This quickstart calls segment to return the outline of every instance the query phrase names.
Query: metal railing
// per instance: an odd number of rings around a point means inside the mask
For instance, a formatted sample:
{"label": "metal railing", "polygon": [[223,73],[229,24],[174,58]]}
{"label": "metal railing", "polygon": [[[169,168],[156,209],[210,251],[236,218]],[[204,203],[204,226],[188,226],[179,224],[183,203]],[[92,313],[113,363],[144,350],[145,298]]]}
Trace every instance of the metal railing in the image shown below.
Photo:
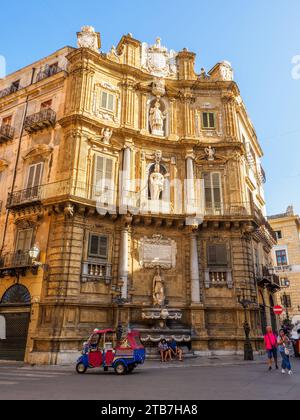
{"label": "metal railing", "polygon": [[56,122],[56,112],[50,108],[45,108],[39,112],[32,115],[26,117],[25,120],[24,125],[24,129],[29,132],[34,131],[38,129],[45,128],[45,127],[50,125],[54,126]]}
{"label": "metal railing", "polygon": [[41,200],[42,188],[42,186],[36,186],[31,188],[23,190],[8,194],[7,204],[7,208],[9,208],[20,205],[28,203],[32,203]]}
{"label": "metal railing", "polygon": [[14,127],[13,127],[9,125],[1,125],[0,128],[0,139],[9,140],[13,139],[15,131]]}
{"label": "metal railing", "polygon": [[23,88],[19,85],[15,85],[13,84],[7,88],[0,91],[0,98],[2,98],[9,95],[17,92]]}
{"label": "metal railing", "polygon": [[47,66],[43,69],[38,72],[36,80],[38,82],[45,79],[55,75],[63,71],[63,69],[57,65],[53,66]]}
{"label": "metal railing", "polygon": [[15,252],[7,253],[0,256],[0,269],[10,269],[28,267],[32,266],[32,260],[30,256],[29,255],[29,251],[25,252],[21,251],[17,251]]}

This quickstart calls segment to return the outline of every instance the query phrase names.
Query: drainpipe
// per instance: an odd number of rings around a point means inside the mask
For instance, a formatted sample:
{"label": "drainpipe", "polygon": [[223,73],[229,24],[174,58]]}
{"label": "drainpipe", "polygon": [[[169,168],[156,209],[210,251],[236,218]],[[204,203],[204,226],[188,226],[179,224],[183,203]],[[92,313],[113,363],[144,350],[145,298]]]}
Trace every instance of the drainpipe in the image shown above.
{"label": "drainpipe", "polygon": [[[16,160],[13,177],[13,180],[11,188],[11,193],[15,192],[14,191],[16,180],[17,174],[17,170],[19,162],[21,149],[23,133],[24,133],[24,126],[25,120],[27,113],[29,101],[29,95],[27,94],[25,102],[24,112],[23,113],[21,129],[18,142],[19,140],[17,153]],[[6,232],[7,234],[8,221],[10,210],[6,210],[6,216],[3,235],[1,248],[0,251],[0,255],[2,254],[5,242]],[[33,84],[36,69],[32,67],[32,72],[30,86]]]}

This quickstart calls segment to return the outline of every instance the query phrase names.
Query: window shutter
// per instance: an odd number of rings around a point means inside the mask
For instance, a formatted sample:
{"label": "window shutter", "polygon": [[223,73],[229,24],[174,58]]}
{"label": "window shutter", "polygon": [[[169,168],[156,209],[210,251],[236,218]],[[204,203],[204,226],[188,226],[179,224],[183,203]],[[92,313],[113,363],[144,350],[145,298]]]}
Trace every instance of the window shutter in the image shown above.
{"label": "window shutter", "polygon": [[209,245],[208,248],[208,265],[210,266],[214,266],[227,267],[228,265],[227,254],[227,250],[226,245],[222,244],[218,245]]}
{"label": "window shutter", "polygon": [[209,128],[208,115],[207,113],[203,113],[203,127],[205,128]]}
{"label": "window shutter", "polygon": [[108,96],[108,103],[107,108],[112,111],[114,110],[114,96],[110,94]]}
{"label": "window shutter", "polygon": [[27,183],[27,189],[29,189],[33,187],[35,171],[35,166],[30,166],[29,171],[29,173]]}
{"label": "window shutter", "polygon": [[24,229],[26,230],[21,230],[18,232],[16,248],[16,251],[23,251],[21,252],[29,251],[31,247],[32,241],[32,237],[33,233],[32,229]]}
{"label": "window shutter", "polygon": [[99,256],[103,258],[107,258],[108,248],[108,238],[103,236],[101,237],[99,237]]}
{"label": "window shutter", "polygon": [[103,91],[101,97],[101,106],[102,108],[106,108],[107,106],[107,99],[108,95],[107,93]]}
{"label": "window shutter", "polygon": [[212,175],[213,194],[214,200],[214,204],[216,209],[220,209],[221,207],[221,184],[220,175],[219,173],[215,173],[213,174]]}
{"label": "window shutter", "polygon": [[95,258],[99,258],[106,259],[108,256],[108,239],[106,236],[96,235],[90,235],[89,242],[89,256]]}
{"label": "window shutter", "polygon": [[212,113],[210,113],[209,116],[209,124],[210,128],[214,128],[215,126],[215,115]]}
{"label": "window shutter", "polygon": [[213,201],[211,185],[211,180],[210,173],[204,173],[203,178],[204,178],[205,194],[205,202],[207,210],[209,208],[211,209],[213,206]]}
{"label": "window shutter", "polygon": [[89,251],[91,255],[98,255],[98,236],[92,235],[90,237],[90,251]]}

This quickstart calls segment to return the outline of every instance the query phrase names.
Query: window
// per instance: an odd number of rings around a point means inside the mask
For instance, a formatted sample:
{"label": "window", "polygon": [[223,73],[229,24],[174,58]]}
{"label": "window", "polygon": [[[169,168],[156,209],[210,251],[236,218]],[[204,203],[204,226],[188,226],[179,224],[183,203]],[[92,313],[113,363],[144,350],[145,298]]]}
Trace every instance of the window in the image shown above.
{"label": "window", "polygon": [[204,173],[203,178],[204,176],[205,194],[205,198],[206,210],[209,214],[211,212],[220,214],[222,210],[222,205],[221,182],[221,177],[220,173]]}
{"label": "window", "polygon": [[287,251],[285,250],[279,250],[277,251],[276,252],[276,256],[277,266],[284,266],[288,265],[287,256]]}
{"label": "window", "polygon": [[8,117],[4,117],[2,120],[2,126],[11,126],[12,124],[12,116],[6,116]]}
{"label": "window", "polygon": [[227,249],[225,244],[219,244],[215,245],[208,245],[208,251],[207,249],[208,257],[208,266],[211,267],[226,267],[228,266],[228,262]]}
{"label": "window", "polygon": [[27,180],[26,189],[33,189],[39,186],[41,183],[43,171],[43,163],[36,163],[38,164],[34,164],[29,167],[28,176]]}
{"label": "window", "polygon": [[50,76],[56,74],[58,71],[58,62],[54,63],[48,66],[49,77]]}
{"label": "window", "polygon": [[52,100],[47,100],[49,101],[46,101],[42,103],[41,102],[41,107],[40,109],[42,110],[51,108],[52,104]]}
{"label": "window", "polygon": [[24,229],[18,231],[16,245],[16,252],[26,252],[30,250],[32,245],[33,229]]}
{"label": "window", "polygon": [[101,91],[101,108],[103,108],[109,111],[113,112],[115,108],[115,97],[114,95],[104,91]]}
{"label": "window", "polygon": [[90,258],[96,258],[107,259],[108,257],[108,237],[102,235],[90,234],[89,241],[89,249],[88,254]]}
{"label": "window", "polygon": [[11,86],[12,93],[13,92],[17,92],[20,88],[20,80],[16,80],[18,81],[14,81]]}
{"label": "window", "polygon": [[279,240],[283,238],[282,231],[275,231],[275,233],[278,241]]}
{"label": "window", "polygon": [[98,198],[104,199],[107,203],[111,204],[113,200],[114,194],[113,171],[114,173],[114,162],[112,158],[101,156],[96,156],[95,159],[94,192],[94,196]]}
{"label": "window", "polygon": [[213,113],[209,113],[206,112],[202,113],[202,128],[205,129],[215,129],[216,127],[215,118],[215,114]]}
{"label": "window", "polygon": [[292,308],[292,304],[291,297],[290,295],[284,294],[285,295],[281,296],[281,302],[283,307],[286,308]]}
{"label": "window", "polygon": [[280,280],[281,286],[282,287],[286,288],[290,287],[290,281],[286,278]]}

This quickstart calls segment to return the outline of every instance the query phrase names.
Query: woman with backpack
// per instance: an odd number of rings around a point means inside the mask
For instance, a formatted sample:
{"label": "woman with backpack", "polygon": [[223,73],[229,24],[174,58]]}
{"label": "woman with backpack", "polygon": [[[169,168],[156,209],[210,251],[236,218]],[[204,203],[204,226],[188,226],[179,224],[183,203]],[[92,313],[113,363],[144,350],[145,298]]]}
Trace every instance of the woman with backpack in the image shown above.
{"label": "woman with backpack", "polygon": [[287,369],[289,375],[293,375],[292,368],[290,358],[290,351],[289,349],[291,344],[291,340],[289,338],[286,334],[284,330],[281,330],[279,334],[278,341],[278,348],[282,358],[282,374],[285,374]]}

